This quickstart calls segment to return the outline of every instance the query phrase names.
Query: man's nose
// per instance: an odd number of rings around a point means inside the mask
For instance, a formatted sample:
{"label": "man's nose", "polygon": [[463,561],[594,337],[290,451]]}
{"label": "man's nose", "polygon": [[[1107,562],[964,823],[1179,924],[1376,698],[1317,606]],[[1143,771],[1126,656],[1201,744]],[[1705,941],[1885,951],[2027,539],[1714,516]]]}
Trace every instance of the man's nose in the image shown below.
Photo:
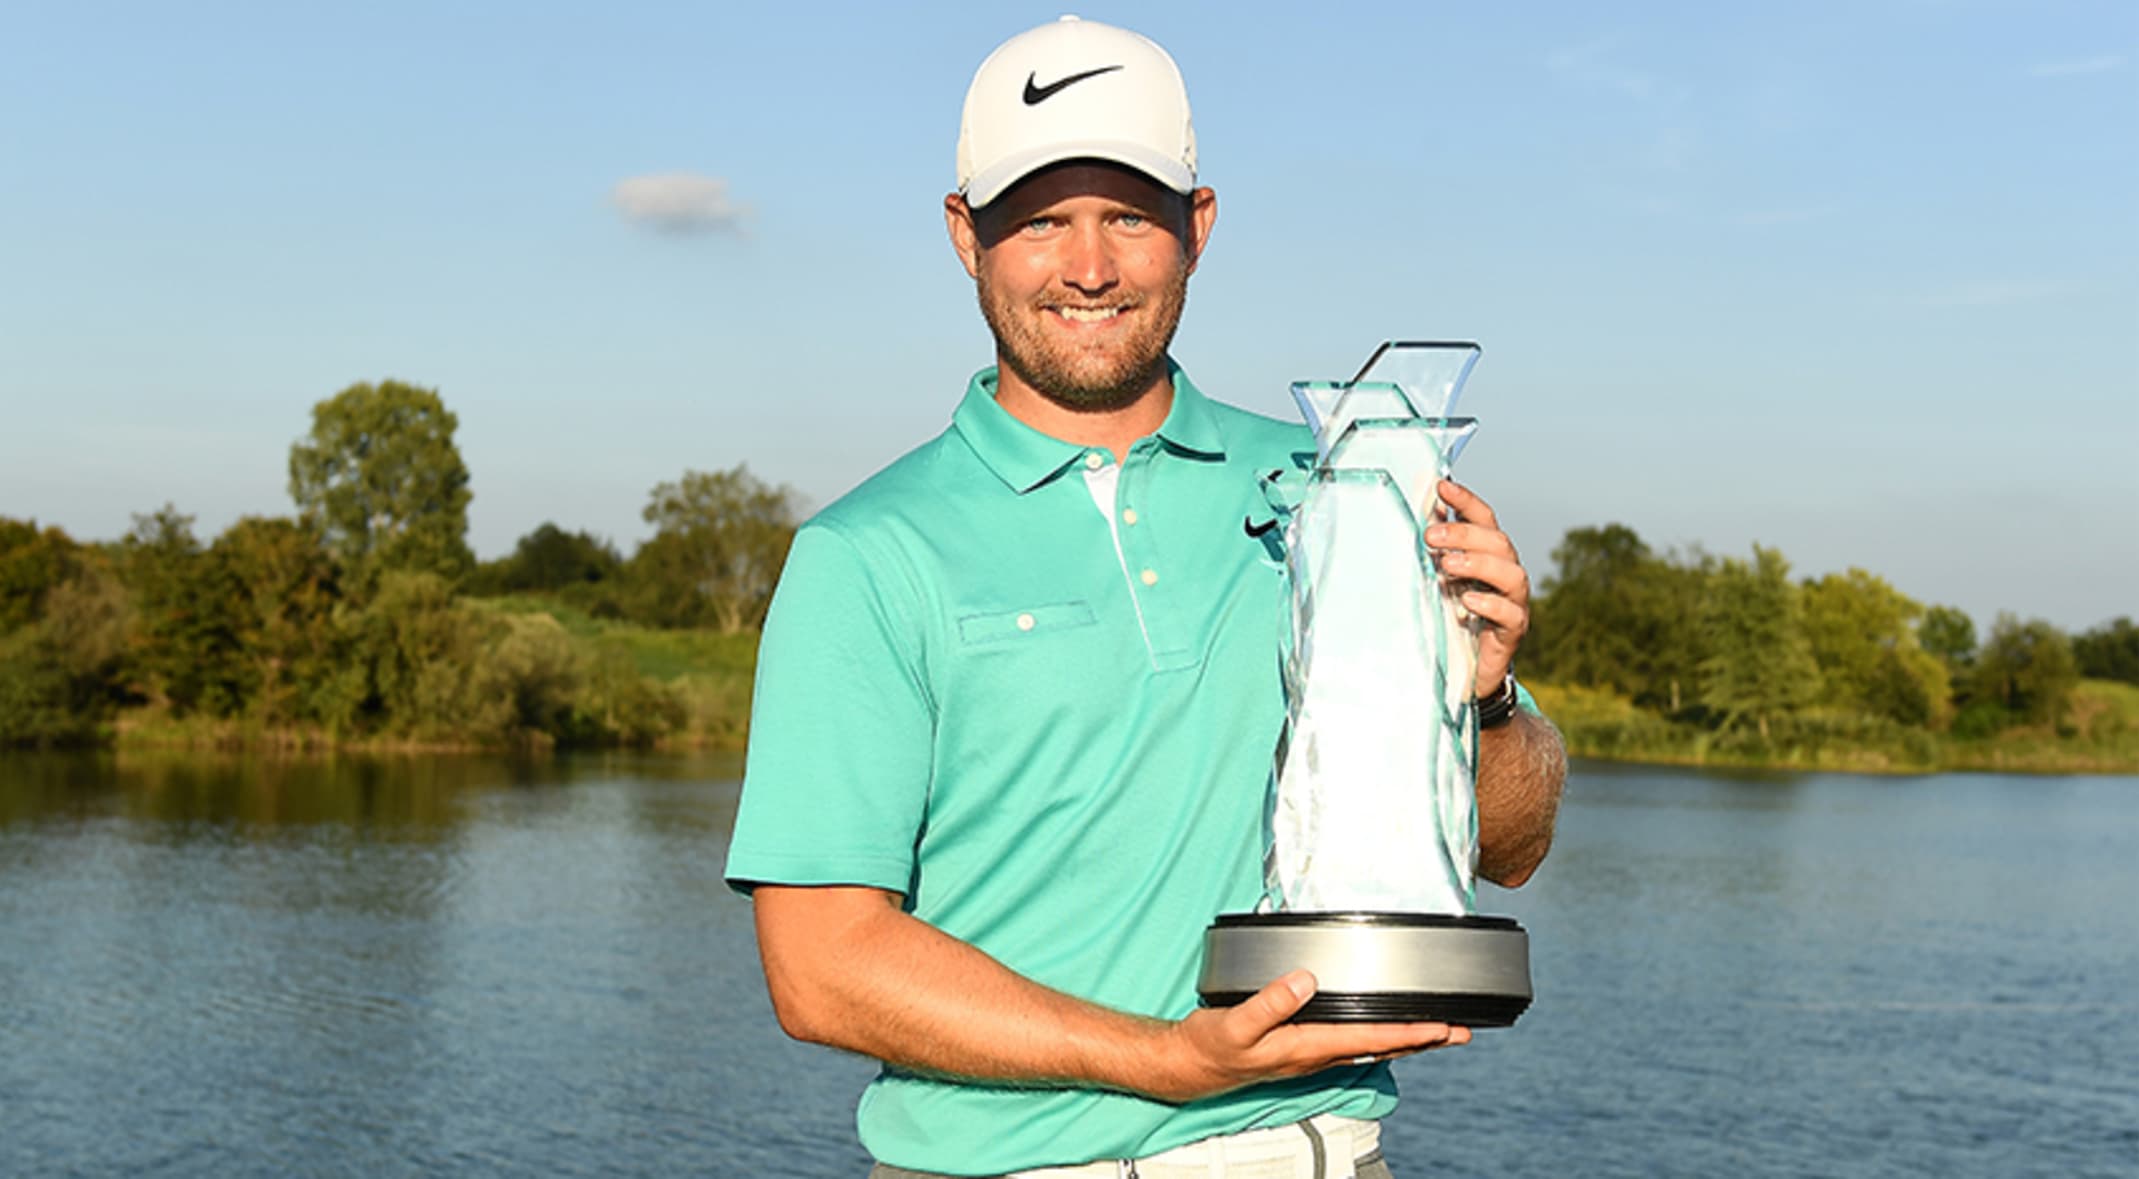
{"label": "man's nose", "polygon": [[1087,294],[1099,294],[1109,289],[1120,280],[1112,246],[1102,225],[1085,225],[1074,228],[1065,244],[1061,278],[1065,284]]}

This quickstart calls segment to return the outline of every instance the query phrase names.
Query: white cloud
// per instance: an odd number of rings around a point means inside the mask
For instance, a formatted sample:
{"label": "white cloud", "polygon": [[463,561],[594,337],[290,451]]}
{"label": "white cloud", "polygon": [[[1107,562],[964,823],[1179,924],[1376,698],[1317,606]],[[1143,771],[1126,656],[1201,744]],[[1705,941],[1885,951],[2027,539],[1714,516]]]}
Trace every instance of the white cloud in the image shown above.
{"label": "white cloud", "polygon": [[2107,72],[2122,68],[2128,60],[2124,54],[2110,54],[2081,59],[2039,63],[2028,68],[2026,72],[2033,77],[2067,77]]}
{"label": "white cloud", "polygon": [[610,194],[612,202],[627,220],[669,233],[741,232],[749,209],[730,200],[725,179],[680,172],[629,177],[617,183]]}

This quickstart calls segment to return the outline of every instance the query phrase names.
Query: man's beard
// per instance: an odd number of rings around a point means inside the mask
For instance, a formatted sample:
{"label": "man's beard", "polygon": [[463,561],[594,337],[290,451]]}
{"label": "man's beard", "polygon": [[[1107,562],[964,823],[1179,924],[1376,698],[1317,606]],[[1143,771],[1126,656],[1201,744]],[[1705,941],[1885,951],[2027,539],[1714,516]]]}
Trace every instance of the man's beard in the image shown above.
{"label": "man's beard", "polygon": [[[1125,301],[1136,307],[1143,324],[1121,338],[1118,348],[1105,352],[1080,352],[1045,337],[1034,317],[1051,313],[1038,308],[1056,305],[1081,305],[1050,297],[1019,308],[996,296],[983,269],[976,285],[981,311],[994,336],[1001,361],[1027,385],[1054,403],[1076,412],[1105,412],[1131,406],[1167,373],[1166,354],[1185,304],[1188,273],[1184,265],[1164,287]],[[1109,300],[1100,306],[1121,305],[1122,300]]]}

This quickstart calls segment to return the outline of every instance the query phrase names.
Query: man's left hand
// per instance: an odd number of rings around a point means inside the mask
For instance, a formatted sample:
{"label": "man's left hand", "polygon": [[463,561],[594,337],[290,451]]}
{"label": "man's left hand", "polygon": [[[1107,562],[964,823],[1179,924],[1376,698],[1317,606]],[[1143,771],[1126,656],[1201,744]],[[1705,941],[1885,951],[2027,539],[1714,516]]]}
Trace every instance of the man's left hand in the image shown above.
{"label": "man's left hand", "polygon": [[1449,578],[1469,582],[1461,596],[1462,604],[1482,621],[1473,693],[1484,695],[1498,690],[1513,665],[1514,655],[1529,626],[1530,581],[1510,538],[1502,531],[1492,507],[1467,488],[1451,479],[1442,479],[1438,491],[1452,518],[1428,527],[1424,537]]}

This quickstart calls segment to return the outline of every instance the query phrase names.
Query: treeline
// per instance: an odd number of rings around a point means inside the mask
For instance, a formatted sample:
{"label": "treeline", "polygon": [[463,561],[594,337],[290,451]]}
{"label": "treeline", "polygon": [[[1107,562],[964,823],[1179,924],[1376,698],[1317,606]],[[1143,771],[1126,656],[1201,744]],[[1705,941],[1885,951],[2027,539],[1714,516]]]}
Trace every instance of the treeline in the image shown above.
{"label": "treeline", "polygon": [[[500,559],[477,563],[465,542],[469,476],[453,438],[458,424],[435,391],[391,381],[354,385],[313,407],[311,430],[289,450],[290,516],[244,518],[206,540],[174,506],[140,516],[121,540],[89,544],[34,522],[0,517],[0,747],[97,744],[122,739],[154,744],[519,746],[741,744],[756,636],[801,512],[795,494],[736,469],[690,473],[653,487],[642,515],[654,532],[628,556],[603,539],[545,522]],[[1631,529],[1616,524],[1568,531],[1540,585],[1521,669],[1579,753],[1627,758],[1884,768],[2007,763],[2014,750],[2055,745],[2056,753],[2019,759],[2035,768],[2139,766],[2139,627],[2122,617],[2075,635],[2002,613],[1982,636],[1964,612],[1917,602],[1866,570],[1795,580],[1782,553],[1755,545],[1750,558],[1655,552]]]}
{"label": "treeline", "polygon": [[[544,523],[498,561],[476,563],[465,541],[469,475],[453,439],[458,422],[434,391],[391,381],[354,385],[314,407],[311,431],[289,451],[291,516],[243,518],[207,541],[174,506],[141,516],[118,542],[82,543],[56,528],[0,516],[0,747],[106,744],[126,728],[183,743],[342,745],[355,743],[460,746],[644,744],[740,732],[731,718],[711,717],[682,640],[665,643],[649,633],[709,630],[737,636],[731,647],[750,647],[798,518],[794,493],[761,483],[745,469],[691,473],[653,488],[644,515],[656,531],[627,558],[605,541]],[[733,683],[710,686],[719,708],[736,711]],[[748,651],[715,672],[748,679]],[[526,608],[530,593],[554,608]]]}
{"label": "treeline", "polygon": [[2019,739],[2091,743],[2113,761],[2139,750],[2139,693],[2088,684],[2139,685],[2139,628],[2124,616],[2073,636],[2042,620],[2000,614],[1980,638],[1972,618],[1953,607],[1921,604],[1865,570],[1794,580],[1781,552],[1755,545],[1750,558],[1655,552],[1630,528],[1614,524],[1570,530],[1552,554],[1555,571],[1542,582],[1523,656],[1523,676],[1549,686],[1553,713],[1578,751],[1610,756],[1930,767],[1985,759],[1958,751]]}

